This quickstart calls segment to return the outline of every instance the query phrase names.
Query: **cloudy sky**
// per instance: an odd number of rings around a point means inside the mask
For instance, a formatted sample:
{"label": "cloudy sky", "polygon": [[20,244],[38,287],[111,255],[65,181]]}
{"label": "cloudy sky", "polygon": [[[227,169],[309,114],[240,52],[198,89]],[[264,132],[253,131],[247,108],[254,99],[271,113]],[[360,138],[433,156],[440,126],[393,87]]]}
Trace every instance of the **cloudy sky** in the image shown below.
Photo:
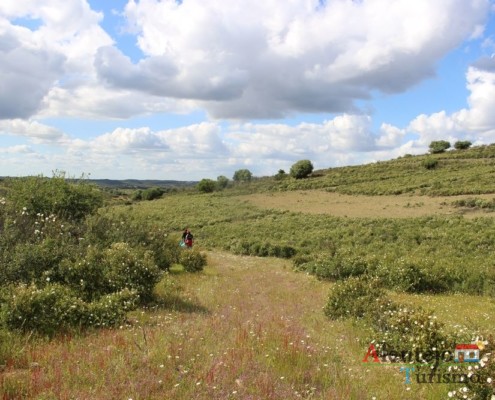
{"label": "cloudy sky", "polygon": [[93,178],[122,178],[196,180],[224,175],[230,178],[235,170],[248,167],[256,176],[271,175],[301,159],[310,159],[317,168],[366,163],[394,158],[401,155],[425,153],[431,140],[469,140],[476,144],[495,143],[495,0],[304,0],[0,0],[0,176],[51,175],[53,170],[62,170],[73,176],[88,174]]}

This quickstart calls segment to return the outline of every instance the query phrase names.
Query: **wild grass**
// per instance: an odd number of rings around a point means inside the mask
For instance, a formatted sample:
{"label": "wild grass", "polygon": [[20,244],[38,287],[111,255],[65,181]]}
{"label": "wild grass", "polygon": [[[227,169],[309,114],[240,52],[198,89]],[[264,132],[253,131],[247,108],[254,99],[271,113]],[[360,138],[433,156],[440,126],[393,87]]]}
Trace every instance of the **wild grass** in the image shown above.
{"label": "wild grass", "polygon": [[22,361],[6,366],[1,379],[4,398],[68,399],[74,398],[125,399],[368,399],[376,398],[405,399],[446,399],[447,386],[427,384],[404,385],[404,375],[397,368],[373,366],[362,362],[369,345],[369,333],[366,328],[347,321],[328,321],[320,310],[332,285],[292,271],[290,261],[245,257],[216,252],[208,254],[209,265],[204,272],[193,276],[177,271],[173,274],[185,300],[199,307],[191,311],[157,308],[130,314],[128,324],[118,329],[95,332],[83,336],[63,337],[50,341],[29,341]]}

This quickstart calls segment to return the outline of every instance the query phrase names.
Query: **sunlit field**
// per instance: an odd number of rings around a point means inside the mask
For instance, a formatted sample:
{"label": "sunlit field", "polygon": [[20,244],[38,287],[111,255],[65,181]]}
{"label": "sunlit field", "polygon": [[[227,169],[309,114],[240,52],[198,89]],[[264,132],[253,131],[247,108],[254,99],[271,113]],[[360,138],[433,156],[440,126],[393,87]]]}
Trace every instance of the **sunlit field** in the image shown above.
{"label": "sunlit field", "polygon": [[[259,180],[205,195],[193,190],[172,191],[153,201],[134,201],[122,194],[111,200],[89,184],[68,184],[61,176],[48,181],[38,178],[3,183],[0,201],[2,265],[0,300],[0,394],[3,399],[454,399],[492,399],[495,376],[494,348],[495,316],[495,240],[494,197],[488,184],[485,191],[471,184],[477,167],[491,168],[491,151],[484,164],[481,152],[473,150],[471,158],[441,157],[439,170],[420,173],[421,156],[336,171],[331,169],[307,180]],[[474,345],[481,351],[478,361],[461,365],[453,361],[454,347]],[[186,226],[194,233],[195,243],[193,251],[179,247],[180,236]],[[391,358],[385,347],[408,351],[409,360]],[[451,353],[451,359],[430,358],[439,351]],[[453,162],[457,158],[471,165],[463,168]],[[411,190],[391,190],[412,182]],[[444,169],[443,178],[435,181],[433,175]]]}
{"label": "sunlit field", "polygon": [[[208,256],[209,265],[202,274],[191,276],[178,271],[173,272],[173,277],[183,288],[182,301],[163,309],[133,312],[124,326],[80,336],[67,336],[47,342],[29,342],[13,368],[9,367],[1,376],[5,398],[69,399],[74,398],[131,399],[297,399],[301,398],[324,399],[436,399],[447,398],[448,385],[418,384],[404,385],[405,377],[398,367],[380,367],[362,362],[369,345],[369,332],[357,322],[327,320],[321,310],[332,284],[318,281],[310,276],[292,272],[290,262],[269,258],[257,258],[210,252]],[[462,296],[462,301],[471,303],[470,310],[477,315],[487,311],[487,302],[477,302],[474,297]]]}

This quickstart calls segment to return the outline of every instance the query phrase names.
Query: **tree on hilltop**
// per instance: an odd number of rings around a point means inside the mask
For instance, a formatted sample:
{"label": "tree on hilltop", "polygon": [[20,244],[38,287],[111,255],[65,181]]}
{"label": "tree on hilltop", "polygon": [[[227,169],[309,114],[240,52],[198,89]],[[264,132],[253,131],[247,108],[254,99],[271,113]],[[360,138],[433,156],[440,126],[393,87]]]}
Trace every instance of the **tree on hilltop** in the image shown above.
{"label": "tree on hilltop", "polygon": [[472,144],[470,141],[456,141],[454,144],[454,148],[458,150],[462,150],[470,148]]}
{"label": "tree on hilltop", "polygon": [[429,149],[430,153],[435,154],[443,153],[444,152],[451,147],[451,146],[450,142],[443,140],[439,140],[441,141],[432,141],[429,146]]}
{"label": "tree on hilltop", "polygon": [[310,160],[301,160],[294,163],[290,169],[290,175],[295,178],[297,179],[301,179],[306,177],[313,172],[313,165]]}
{"label": "tree on hilltop", "polygon": [[247,182],[251,181],[252,177],[252,173],[247,169],[242,169],[235,171],[233,178],[234,181],[237,182]]}
{"label": "tree on hilltop", "polygon": [[203,193],[209,193],[213,192],[216,188],[216,182],[210,179],[203,179],[198,183],[197,188],[198,190]]}
{"label": "tree on hilltop", "polygon": [[229,179],[226,177],[222,175],[217,177],[217,185],[219,189],[223,189],[227,187],[229,183]]}

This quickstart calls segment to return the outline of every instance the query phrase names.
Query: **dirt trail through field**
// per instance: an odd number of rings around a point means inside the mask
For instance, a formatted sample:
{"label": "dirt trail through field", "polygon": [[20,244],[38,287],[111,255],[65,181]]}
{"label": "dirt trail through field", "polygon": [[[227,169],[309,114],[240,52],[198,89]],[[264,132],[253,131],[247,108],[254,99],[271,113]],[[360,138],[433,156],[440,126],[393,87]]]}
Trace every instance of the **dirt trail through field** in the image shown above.
{"label": "dirt trail through field", "polygon": [[243,257],[219,252],[208,252],[208,265],[204,272],[196,274],[176,273],[171,276],[184,288],[179,300],[175,301],[174,309],[166,308],[134,312],[129,317],[131,325],[69,340],[53,341],[32,350],[30,361],[38,366],[34,372],[23,370],[25,378],[20,389],[28,394],[22,398],[134,399],[209,400],[213,399],[274,400],[309,399],[331,400],[398,399],[441,399],[434,390],[443,389],[426,385],[404,385],[404,378],[398,369],[368,367],[361,362],[368,346],[363,329],[346,321],[330,321],[322,311],[331,285],[304,274],[293,272],[290,261],[270,258]]}
{"label": "dirt trail through field", "polygon": [[[185,317],[181,330],[191,343],[196,343],[195,353],[198,362],[188,368],[200,384],[195,387],[194,398],[223,399],[231,398],[250,399],[372,399],[374,394],[379,398],[400,399],[404,393],[403,379],[398,371],[389,371],[385,374],[363,367],[361,360],[367,348],[361,331],[347,322],[331,321],[325,317],[322,308],[325,304],[331,284],[319,281],[311,276],[293,271],[290,261],[277,259],[236,256],[231,254],[211,252],[209,256],[209,267],[204,275],[184,280],[190,301],[203,305],[209,312],[203,316],[193,315]],[[182,352],[188,352],[187,348],[190,344],[182,343]]]}
{"label": "dirt trail through field", "polygon": [[457,200],[476,197],[481,199],[490,200],[494,198],[493,194],[432,197],[413,195],[366,196],[362,195],[347,195],[319,190],[309,190],[307,191],[294,191],[275,193],[261,193],[243,196],[241,198],[259,207],[317,214],[328,214],[341,217],[353,217],[360,218],[364,217],[381,218],[406,218],[433,215],[463,215],[467,217],[495,216],[495,212],[488,212],[481,210],[476,211],[454,207],[452,203]]}

